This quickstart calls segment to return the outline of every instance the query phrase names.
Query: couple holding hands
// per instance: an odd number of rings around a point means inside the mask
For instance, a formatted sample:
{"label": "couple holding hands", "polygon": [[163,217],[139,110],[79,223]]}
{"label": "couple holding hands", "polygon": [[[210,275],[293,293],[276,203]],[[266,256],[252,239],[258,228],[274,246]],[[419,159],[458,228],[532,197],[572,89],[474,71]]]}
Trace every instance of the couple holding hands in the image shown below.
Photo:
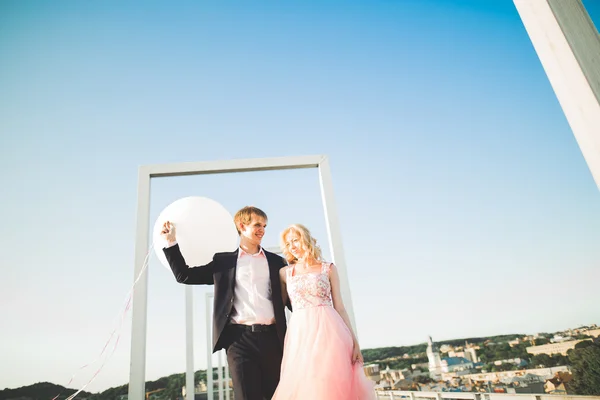
{"label": "couple holding hands", "polygon": [[[285,259],[262,248],[261,244],[268,221],[267,215],[258,208],[249,206],[241,209],[233,217],[240,239],[239,248],[232,252],[216,253],[209,264],[197,267],[188,267],[177,243],[175,226],[169,221],[165,222],[161,234],[169,242],[163,250],[178,283],[214,285],[213,334],[213,352],[226,349],[236,400],[375,400],[373,384],[366,376],[362,368],[363,358],[342,301],[338,273],[335,265],[324,261],[319,247],[307,228],[299,224],[291,225],[281,233],[281,246]],[[292,310],[292,317],[287,325],[284,309],[285,305]]]}

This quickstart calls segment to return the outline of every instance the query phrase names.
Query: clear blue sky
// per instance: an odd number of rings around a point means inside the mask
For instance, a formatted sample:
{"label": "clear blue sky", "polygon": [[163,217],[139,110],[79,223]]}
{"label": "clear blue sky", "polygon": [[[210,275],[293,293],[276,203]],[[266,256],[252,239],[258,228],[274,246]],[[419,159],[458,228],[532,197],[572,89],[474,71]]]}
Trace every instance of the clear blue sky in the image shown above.
{"label": "clear blue sky", "polygon": [[[482,335],[551,331],[599,321],[600,195],[553,92],[511,1],[467,1],[417,0],[361,2],[322,1],[202,2],[99,2],[3,1],[0,7],[0,180],[1,186],[0,319],[3,323],[0,345],[0,389],[47,381],[65,385],[76,368],[96,358],[133,279],[137,171],[139,164],[316,154],[330,157],[359,335],[363,348],[415,344],[431,335],[438,340]],[[311,227],[322,243],[327,243],[316,171],[301,171],[164,179],[152,185],[152,222],[169,202],[188,195],[208,196],[222,203],[232,213],[245,204],[257,204],[271,216],[265,245],[276,245],[277,235],[288,223],[301,222]],[[185,371],[183,289],[153,256],[150,266],[147,379]],[[129,381],[129,321],[116,352],[90,390],[97,391]],[[196,288],[196,366],[205,368],[203,287]],[[600,5],[596,0],[584,1],[598,26]],[[93,370],[84,370],[73,386],[81,385]]]}

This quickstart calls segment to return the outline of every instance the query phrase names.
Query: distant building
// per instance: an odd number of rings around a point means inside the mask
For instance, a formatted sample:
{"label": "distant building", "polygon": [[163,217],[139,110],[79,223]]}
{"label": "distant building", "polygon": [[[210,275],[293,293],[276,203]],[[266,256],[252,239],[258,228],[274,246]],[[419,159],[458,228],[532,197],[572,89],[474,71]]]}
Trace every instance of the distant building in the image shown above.
{"label": "distant building", "polygon": [[496,372],[476,373],[474,374],[464,375],[463,378],[468,379],[472,382],[494,382],[517,376],[523,376],[527,374],[539,375],[544,379],[550,379],[558,373],[565,372],[569,372],[570,370],[568,366],[557,366],[559,367],[544,368],[521,370],[516,370]]}
{"label": "distant building", "polygon": [[380,380],[385,380],[389,382],[391,387],[394,382],[401,380],[406,379],[412,376],[412,372],[408,369],[404,369],[400,370],[390,369],[388,365],[384,371],[380,371]]}
{"label": "distant building", "polygon": [[453,347],[447,344],[441,345],[439,349],[441,353],[447,353],[451,351],[453,351]]}
{"label": "distant building", "polygon": [[600,328],[598,329],[589,329],[582,332],[583,335],[590,336],[596,338],[600,337]]}
{"label": "distant building", "polygon": [[394,382],[391,386],[392,390],[402,390],[404,391],[413,390],[419,386],[410,378],[406,378],[408,379],[401,379]]}
{"label": "distant building", "polygon": [[567,355],[568,350],[573,349],[575,345],[583,341],[592,339],[586,339],[582,340],[576,340],[557,343],[551,343],[543,345],[526,347],[528,353],[533,355],[544,354],[550,355],[555,354],[561,354],[565,356]]}
{"label": "distant building", "polygon": [[470,361],[474,363],[476,363],[479,361],[477,355],[476,349],[472,347],[468,347],[461,351],[449,351],[448,353],[448,357],[451,358],[456,357],[461,358],[465,358]]}
{"label": "distant building", "polygon": [[438,347],[435,344],[429,335],[428,342],[427,353],[429,373],[430,377],[435,380],[440,380],[442,373],[442,366],[440,354]]}
{"label": "distant building", "polygon": [[474,347],[467,345],[465,350],[458,352],[451,349],[448,353],[449,357],[441,358],[440,351],[437,346],[429,336],[427,349],[428,365],[430,378],[436,380],[440,380],[449,373],[468,372],[473,369],[477,359],[476,351]]}
{"label": "distant building", "polygon": [[521,339],[520,338],[516,338],[516,339],[509,341],[508,343],[510,347],[514,347],[517,346],[522,343]]}
{"label": "distant building", "polygon": [[466,348],[464,352],[465,353],[464,357],[470,361],[474,363],[477,363],[479,360],[476,350],[474,347],[468,347],[470,348]]}
{"label": "distant building", "polygon": [[450,373],[460,371],[466,371],[472,369],[474,366],[473,362],[472,362],[467,359],[463,357],[449,357],[441,360],[441,368],[443,373]]}
{"label": "distant building", "polygon": [[567,393],[566,387],[564,382],[561,381],[556,378],[552,378],[545,383],[544,388],[546,393],[551,394],[562,394],[566,395]]}
{"label": "distant building", "polygon": [[554,343],[558,343],[565,342],[573,340],[574,339],[570,336],[564,336],[556,334],[552,339],[551,337],[550,341]]}
{"label": "distant building", "polygon": [[379,382],[380,380],[380,369],[379,364],[369,364],[363,366],[363,369],[367,377],[371,380],[375,382]]}
{"label": "distant building", "polygon": [[195,393],[202,393],[207,392],[207,386],[205,381],[201,379],[195,387]]}
{"label": "distant building", "polygon": [[572,380],[572,374],[568,372],[558,372],[554,377],[546,381],[544,388],[546,393],[553,394],[567,394],[566,384]]}
{"label": "distant building", "polygon": [[429,367],[429,363],[427,362],[423,362],[425,363],[421,363],[411,364],[411,369],[414,370],[421,370]]}

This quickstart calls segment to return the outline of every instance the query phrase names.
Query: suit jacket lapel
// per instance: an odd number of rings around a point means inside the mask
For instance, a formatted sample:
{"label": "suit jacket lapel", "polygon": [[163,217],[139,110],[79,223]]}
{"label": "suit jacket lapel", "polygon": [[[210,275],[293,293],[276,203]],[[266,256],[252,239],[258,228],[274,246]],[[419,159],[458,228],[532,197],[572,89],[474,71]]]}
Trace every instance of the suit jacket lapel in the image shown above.
{"label": "suit jacket lapel", "polygon": [[281,292],[280,283],[279,270],[277,267],[278,264],[275,258],[276,256],[270,253],[265,252],[267,259],[269,268],[269,272],[271,284],[273,302],[276,295],[279,300],[281,297]]}
{"label": "suit jacket lapel", "polygon": [[237,250],[232,253],[232,257],[229,258],[228,263],[228,277],[232,292],[233,294],[235,290],[235,284],[237,268],[237,263],[239,248]]}

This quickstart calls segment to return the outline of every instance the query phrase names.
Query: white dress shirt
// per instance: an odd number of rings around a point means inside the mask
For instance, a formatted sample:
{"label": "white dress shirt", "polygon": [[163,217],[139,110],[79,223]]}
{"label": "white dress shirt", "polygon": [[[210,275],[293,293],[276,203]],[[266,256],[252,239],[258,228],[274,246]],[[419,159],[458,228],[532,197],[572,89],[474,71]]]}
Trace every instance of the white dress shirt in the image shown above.
{"label": "white dress shirt", "polygon": [[258,253],[252,255],[239,248],[236,271],[235,285],[234,290],[234,301],[231,319],[232,323],[247,325],[260,324],[269,325],[275,322],[270,278],[268,262],[262,247]]}
{"label": "white dress shirt", "polygon": [[[259,324],[268,325],[275,323],[274,311],[272,301],[272,293],[268,262],[265,254],[261,246],[259,253],[252,255],[239,248],[237,261],[233,308],[230,319],[232,323],[238,324],[249,325]],[[166,247],[174,246],[178,242],[169,242]]]}

